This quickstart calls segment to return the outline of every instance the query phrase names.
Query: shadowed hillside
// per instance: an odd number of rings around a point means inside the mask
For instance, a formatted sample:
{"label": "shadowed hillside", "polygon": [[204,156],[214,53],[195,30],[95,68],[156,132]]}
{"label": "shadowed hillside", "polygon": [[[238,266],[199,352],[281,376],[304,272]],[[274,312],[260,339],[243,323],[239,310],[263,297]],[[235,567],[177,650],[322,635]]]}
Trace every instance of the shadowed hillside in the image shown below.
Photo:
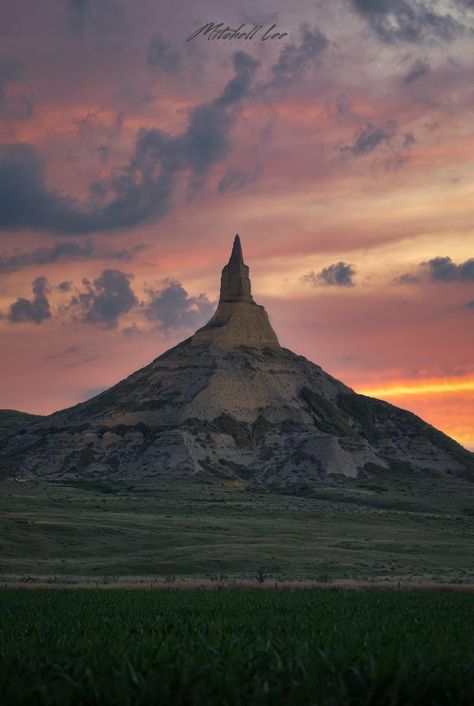
{"label": "shadowed hillside", "polygon": [[16,433],[20,430],[25,428],[30,422],[41,420],[41,415],[30,414],[14,410],[6,410],[0,410],[0,440],[4,439]]}

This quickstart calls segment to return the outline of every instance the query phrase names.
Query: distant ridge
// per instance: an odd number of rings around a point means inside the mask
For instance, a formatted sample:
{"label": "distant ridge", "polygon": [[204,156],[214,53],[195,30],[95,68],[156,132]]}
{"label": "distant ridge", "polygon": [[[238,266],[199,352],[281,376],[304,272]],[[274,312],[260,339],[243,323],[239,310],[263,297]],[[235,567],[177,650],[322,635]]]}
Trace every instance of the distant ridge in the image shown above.
{"label": "distant ridge", "polygon": [[305,358],[281,347],[263,306],[254,303],[248,268],[244,261],[240,237],[235,237],[229,261],[222,270],[219,306],[210,321],[190,337],[126,379],[92,399],[39,420],[5,441],[0,452],[0,471],[26,477],[148,478],[199,475],[243,480],[267,487],[296,489],[325,483],[330,477],[342,479],[401,470],[414,474],[432,471],[453,474],[474,481],[474,455],[413,414],[381,401],[360,395]]}
{"label": "distant ridge", "polygon": [[9,409],[0,409],[0,440],[1,440],[15,433],[20,429],[25,427],[29,423],[42,418],[42,416]]}

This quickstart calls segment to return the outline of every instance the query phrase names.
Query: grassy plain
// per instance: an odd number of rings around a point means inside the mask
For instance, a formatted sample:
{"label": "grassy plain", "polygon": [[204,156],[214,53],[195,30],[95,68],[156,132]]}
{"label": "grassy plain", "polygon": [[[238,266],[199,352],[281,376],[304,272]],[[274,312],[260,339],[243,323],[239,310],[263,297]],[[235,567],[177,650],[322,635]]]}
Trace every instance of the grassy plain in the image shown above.
{"label": "grassy plain", "polygon": [[307,495],[292,495],[263,492],[238,483],[206,479],[161,480],[152,483],[82,480],[55,482],[6,480],[0,483],[0,581],[37,581],[42,577],[51,582],[88,580],[102,583],[128,579],[148,581],[157,578],[168,580],[183,577],[254,579],[262,571],[267,582],[279,580],[429,582],[474,583],[474,484],[433,474],[425,477],[392,474],[381,478],[322,487]]}
{"label": "grassy plain", "polygon": [[227,706],[418,706],[422,704],[468,706],[474,704],[474,650],[472,636],[474,629],[474,595],[454,593],[376,593],[197,591],[192,592],[83,590],[55,591],[5,589],[1,594],[0,629],[0,702],[6,706],[140,706],[145,704]]}

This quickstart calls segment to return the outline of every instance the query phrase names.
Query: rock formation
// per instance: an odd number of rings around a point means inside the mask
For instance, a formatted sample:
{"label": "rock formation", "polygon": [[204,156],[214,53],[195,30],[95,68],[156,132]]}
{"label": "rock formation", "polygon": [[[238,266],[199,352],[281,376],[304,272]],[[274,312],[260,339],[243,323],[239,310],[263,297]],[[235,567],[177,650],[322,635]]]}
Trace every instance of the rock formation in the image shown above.
{"label": "rock formation", "polygon": [[37,421],[6,441],[0,452],[0,471],[18,476],[149,478],[159,476],[203,475],[241,479],[260,485],[292,489],[313,486],[333,478],[355,478],[362,473],[389,473],[396,469],[414,473],[434,471],[447,472],[474,479],[474,455],[414,415],[382,401],[359,395],[306,359],[280,346],[263,306],[256,304],[252,298],[248,267],[244,264],[240,240],[236,235],[229,263],[223,268],[219,304],[211,320],[195,334],[126,379],[92,399]]}
{"label": "rock formation", "polygon": [[274,348],[280,348],[277,337],[271,326],[264,307],[255,303],[251,294],[251,285],[249,275],[249,268],[244,264],[240,239],[236,234],[229,263],[222,269],[220,296],[218,307],[214,315],[206,325],[195,333],[191,340],[193,345],[198,345],[204,342],[214,343],[219,346],[231,349],[241,345],[259,348],[269,347]]}

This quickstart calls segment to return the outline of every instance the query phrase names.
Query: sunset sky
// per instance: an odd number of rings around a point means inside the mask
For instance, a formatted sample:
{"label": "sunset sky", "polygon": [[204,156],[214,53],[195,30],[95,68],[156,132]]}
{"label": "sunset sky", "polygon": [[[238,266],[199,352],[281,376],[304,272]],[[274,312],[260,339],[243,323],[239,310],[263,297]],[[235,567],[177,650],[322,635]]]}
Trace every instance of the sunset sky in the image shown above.
{"label": "sunset sky", "polygon": [[[45,414],[89,398],[144,365],[205,323],[215,308],[221,268],[228,259],[234,233],[240,234],[256,300],[265,306],[282,345],[304,355],[358,391],[379,397],[416,413],[474,450],[474,0],[332,0],[290,3],[205,0],[199,3],[147,0],[3,0],[0,19],[0,407]],[[185,38],[208,21],[249,30],[260,23],[263,27],[252,40]],[[263,32],[273,25],[288,37],[262,41]]]}

